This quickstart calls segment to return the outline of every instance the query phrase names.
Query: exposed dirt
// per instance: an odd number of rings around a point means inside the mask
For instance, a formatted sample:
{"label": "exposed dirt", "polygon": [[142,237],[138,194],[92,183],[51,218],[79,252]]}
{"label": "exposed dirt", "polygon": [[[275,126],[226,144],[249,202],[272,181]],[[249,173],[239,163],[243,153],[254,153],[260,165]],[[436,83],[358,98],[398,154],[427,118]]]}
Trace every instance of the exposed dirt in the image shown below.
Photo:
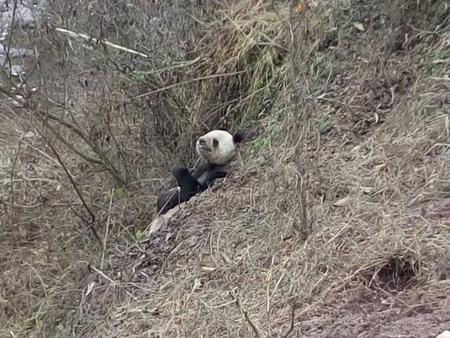
{"label": "exposed dirt", "polygon": [[414,338],[418,337],[431,338],[435,337],[450,326],[450,305],[448,297],[435,297],[432,293],[415,290],[411,291],[405,295],[401,294],[393,295],[386,292],[370,290],[362,287],[350,290],[334,296],[333,300],[320,306],[307,315],[297,319],[296,332],[302,336],[311,337],[397,337]]}

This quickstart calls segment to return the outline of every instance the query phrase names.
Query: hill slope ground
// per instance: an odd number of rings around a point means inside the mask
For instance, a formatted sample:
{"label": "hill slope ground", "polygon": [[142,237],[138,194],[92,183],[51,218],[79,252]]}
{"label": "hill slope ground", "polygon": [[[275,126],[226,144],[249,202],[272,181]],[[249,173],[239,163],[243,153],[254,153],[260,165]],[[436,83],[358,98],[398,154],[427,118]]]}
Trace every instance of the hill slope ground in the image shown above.
{"label": "hill slope ground", "polygon": [[419,8],[411,2],[354,3],[348,9],[336,8],[320,13],[321,8],[314,8],[303,17],[306,23],[293,34],[297,48],[292,60],[298,72],[288,94],[282,94],[269,117],[262,121],[258,136],[244,149],[233,176],[223,185],[191,202],[171,220],[168,228],[148,240],[138,255],[118,258],[124,267],[135,264],[130,279],[143,284],[145,289],[121,301],[104,322],[96,324],[96,332],[118,332],[120,336],[138,336],[143,332],[156,336],[185,336],[356,337],[433,337],[450,327],[449,278],[450,226],[449,76],[447,64],[450,33],[447,22],[448,9],[439,5]]}
{"label": "hill slope ground", "polygon": [[[189,85],[181,73],[200,75],[204,81],[178,93],[163,75],[134,78],[140,85],[129,87],[139,95],[148,90],[158,96],[135,103],[136,112],[145,104],[154,113],[163,101],[168,115],[147,125],[148,117],[133,116],[147,127],[120,126],[128,111],[112,92],[102,98],[108,103],[119,144],[135,154],[133,165],[123,170],[138,180],[146,167],[153,178],[166,175],[162,164],[172,165],[169,148],[173,146],[173,159],[186,150],[203,120],[210,129],[224,122],[233,127],[244,126],[252,130],[252,137],[242,146],[233,174],[222,184],[187,203],[170,221],[167,226],[148,238],[142,234],[152,215],[148,195],[155,195],[162,184],[151,183],[151,187],[111,190],[113,179],[88,171],[69,152],[63,156],[97,220],[79,230],[81,204],[38,215],[25,207],[20,216],[6,215],[5,235],[14,244],[2,244],[4,276],[0,304],[7,325],[0,332],[65,337],[434,337],[450,326],[450,25],[447,1],[236,2],[221,6],[214,25],[196,18],[197,25],[208,28],[200,40],[197,61],[177,66],[192,68],[178,74],[178,83]],[[54,155],[40,158],[40,175],[64,182],[64,173]],[[162,150],[150,149],[154,157],[142,155],[147,151],[146,137],[170,140],[181,131],[176,144]],[[79,200],[69,183],[44,197],[50,202]],[[127,85],[123,74],[104,82],[116,88]],[[99,248],[86,235],[93,226],[101,236]],[[16,188],[16,205],[25,202],[26,189]],[[159,136],[147,136],[148,125],[158,128]],[[70,229],[56,227],[55,216]],[[121,164],[121,152],[111,152]]]}

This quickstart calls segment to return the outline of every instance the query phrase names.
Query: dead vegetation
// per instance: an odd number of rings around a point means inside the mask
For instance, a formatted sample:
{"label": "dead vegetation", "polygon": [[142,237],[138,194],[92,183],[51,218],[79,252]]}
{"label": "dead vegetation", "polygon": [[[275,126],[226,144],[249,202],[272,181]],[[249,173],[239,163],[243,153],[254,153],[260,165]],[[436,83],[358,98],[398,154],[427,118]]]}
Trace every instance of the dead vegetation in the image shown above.
{"label": "dead vegetation", "polygon": [[[196,5],[185,3],[173,6],[136,1],[128,5],[101,1],[90,7],[84,2],[53,4],[49,13],[73,31],[93,35],[150,56],[141,58],[101,45],[84,45],[50,29],[31,32],[38,69],[28,86],[40,82],[39,94],[27,97],[25,107],[16,108],[5,98],[1,118],[1,205],[3,209],[0,248],[0,336],[154,337],[199,336],[315,337],[434,336],[449,328],[450,186],[450,106],[448,5],[443,1],[354,1],[315,2],[237,1],[221,4]],[[202,131],[219,126],[251,128],[254,135],[241,150],[242,156],[228,182],[192,200],[158,233],[147,239],[144,232],[154,212],[154,195],[162,186],[170,186],[166,170],[178,162],[193,164],[192,140]]]}

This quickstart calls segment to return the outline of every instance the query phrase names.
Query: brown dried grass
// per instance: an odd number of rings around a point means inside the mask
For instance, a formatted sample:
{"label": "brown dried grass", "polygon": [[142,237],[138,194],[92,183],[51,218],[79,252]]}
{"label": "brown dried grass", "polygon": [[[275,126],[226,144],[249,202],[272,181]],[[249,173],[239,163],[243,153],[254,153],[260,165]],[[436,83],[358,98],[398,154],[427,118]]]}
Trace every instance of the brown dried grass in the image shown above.
{"label": "brown dried grass", "polygon": [[[69,208],[28,208],[44,191],[49,201],[78,201],[63,173],[53,161],[40,156],[35,177],[56,180],[63,190],[29,182],[26,168],[36,154],[30,147],[22,150],[14,175],[21,185],[14,185],[16,206],[25,205],[19,221],[6,228],[1,251],[2,290],[0,302],[1,335],[37,335],[93,337],[251,336],[326,335],[326,326],[338,325],[341,312],[352,312],[335,304],[347,292],[364,305],[360,289],[372,296],[370,315],[381,309],[380,297],[405,316],[411,313],[448,311],[449,273],[450,241],[449,220],[444,211],[450,188],[449,154],[450,134],[447,65],[441,56],[447,54],[449,30],[443,26],[430,33],[428,15],[416,17],[413,1],[406,6],[391,2],[358,4],[345,9],[337,2],[312,7],[306,16],[291,18],[295,40],[280,66],[279,53],[289,49],[289,9],[283,5],[275,11],[263,0],[254,5],[238,1],[225,10],[223,21],[214,23],[218,29],[204,38],[197,51],[202,57],[197,75],[241,71],[232,80],[219,77],[199,82],[197,102],[189,101],[195,112],[180,119],[168,136],[177,129],[206,120],[212,125],[227,117],[237,124],[258,118],[259,136],[248,144],[233,176],[222,186],[193,200],[158,235],[143,241],[136,240],[137,231],[148,223],[148,190],[115,191],[98,176],[76,169],[79,162],[69,154],[63,155],[99,218],[98,231],[103,243],[94,247],[93,241]],[[171,113],[178,111],[180,97],[189,98],[191,87],[183,91],[177,87],[158,97],[173,103]],[[306,240],[294,230],[302,227],[301,180],[306,190],[308,230]],[[393,46],[387,43],[401,29],[418,32],[412,45],[409,40]],[[375,17],[363,23],[367,29],[363,34],[352,25],[373,11],[385,17],[384,25]],[[11,208],[7,189],[1,195],[5,208]],[[431,331],[439,328],[440,323],[420,323]],[[174,115],[165,116],[152,112],[163,124]],[[412,18],[398,24],[397,17]],[[25,122],[10,127],[19,130]],[[261,116],[261,104],[268,106]],[[0,178],[7,182],[9,173]],[[1,221],[8,223],[8,213]],[[147,83],[141,92],[150,90]]]}
{"label": "brown dried grass", "polygon": [[[450,252],[449,217],[433,218],[428,211],[430,201],[448,201],[450,178],[448,95],[449,86],[443,67],[433,77],[427,73],[448,34],[440,30],[440,38],[430,48],[418,43],[403,51],[386,53],[384,39],[373,40],[372,25],[365,36],[358,37],[350,18],[339,24],[337,16],[329,21],[341,27],[334,52],[323,50],[322,42],[331,38],[325,34],[308,36],[303,30],[302,50],[296,55],[311,57],[295,60],[300,69],[298,80],[307,87],[299,105],[289,100],[292,95],[287,88],[277,103],[274,115],[260,122],[266,129],[247,148],[237,173],[223,186],[194,200],[170,222],[169,227],[142,244],[139,258],[117,257],[115,275],[141,285],[131,297],[119,300],[105,322],[90,322],[92,332],[108,337],[112,332],[130,337],[145,335],[159,337],[185,336],[282,337],[288,334],[326,335],[326,329],[310,324],[329,313],[327,320],[330,327],[341,318],[340,310],[334,303],[343,292],[362,290],[384,301],[372,300],[371,315],[375,315],[385,302],[390,302],[392,321],[397,310],[405,316],[422,312],[442,313],[436,323],[416,321],[429,334],[444,328],[448,307],[448,259]],[[300,178],[305,178],[311,232],[305,241],[294,230],[300,219]],[[312,22],[326,12],[320,7],[308,17]],[[309,111],[306,127],[298,107]],[[395,25],[395,12],[387,23]],[[105,293],[101,288],[92,301]],[[363,322],[354,333],[371,323]],[[420,42],[432,36],[424,32]],[[300,139],[303,143],[299,151],[295,146]],[[416,8],[407,6],[403,15]],[[324,25],[319,31],[331,31]],[[341,47],[351,41],[351,48]],[[99,285],[112,285],[110,280]],[[342,328],[351,323],[340,322]],[[125,269],[134,262],[133,269]]]}
{"label": "brown dried grass", "polygon": [[[175,236],[173,248],[163,259],[163,273],[154,278],[148,272],[144,290],[136,292],[132,298],[114,308],[107,322],[95,323],[95,333],[108,336],[119,324],[121,334],[130,337],[146,334],[150,336],[253,336],[251,323],[266,335],[281,337],[290,329],[292,307],[295,303],[296,333],[304,325],[321,305],[340,292],[365,287],[379,292],[405,312],[420,306],[444,309],[449,305],[439,299],[449,292],[448,273],[449,242],[450,238],[448,219],[439,220],[423,218],[420,208],[427,200],[444,198],[449,184],[449,155],[422,158],[437,143],[448,142],[448,129],[445,125],[446,116],[436,113],[423,119],[421,127],[404,128],[407,121],[402,119],[386,122],[376,136],[361,142],[359,146],[349,146],[332,154],[326,149],[340,146],[331,142],[321,146],[316,163],[321,175],[311,174],[311,179],[328,181],[324,186],[311,185],[308,190],[309,210],[313,225],[312,233],[305,242],[295,235],[290,238],[296,218],[298,194],[291,172],[296,172],[295,163],[286,159],[288,149],[280,145],[271,157],[271,168],[260,168],[256,162],[252,171],[244,169],[221,189],[203,196],[172,222],[174,226],[160,236]],[[408,104],[397,106],[393,113],[418,105],[427,105],[427,100],[418,103],[412,94]],[[140,265],[130,279],[147,272],[145,264]],[[342,197],[348,202],[336,208],[332,205]],[[392,129],[405,131],[393,139]],[[423,93],[433,94],[428,85],[422,87]],[[240,298],[241,310],[236,305],[236,297]],[[331,196],[323,200],[322,191]],[[349,159],[343,159],[343,151],[348,154]],[[249,319],[241,314],[244,308]]]}

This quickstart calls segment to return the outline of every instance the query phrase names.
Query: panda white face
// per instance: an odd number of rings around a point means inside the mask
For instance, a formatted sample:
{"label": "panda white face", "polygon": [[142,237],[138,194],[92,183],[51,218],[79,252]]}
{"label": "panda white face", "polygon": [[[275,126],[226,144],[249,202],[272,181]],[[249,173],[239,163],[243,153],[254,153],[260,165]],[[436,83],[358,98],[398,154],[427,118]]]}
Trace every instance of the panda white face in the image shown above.
{"label": "panda white face", "polygon": [[196,149],[198,154],[210,163],[221,165],[227,164],[234,156],[236,152],[236,147],[233,139],[233,135],[226,131],[220,130],[213,130],[204,135],[199,137],[196,143]]}

